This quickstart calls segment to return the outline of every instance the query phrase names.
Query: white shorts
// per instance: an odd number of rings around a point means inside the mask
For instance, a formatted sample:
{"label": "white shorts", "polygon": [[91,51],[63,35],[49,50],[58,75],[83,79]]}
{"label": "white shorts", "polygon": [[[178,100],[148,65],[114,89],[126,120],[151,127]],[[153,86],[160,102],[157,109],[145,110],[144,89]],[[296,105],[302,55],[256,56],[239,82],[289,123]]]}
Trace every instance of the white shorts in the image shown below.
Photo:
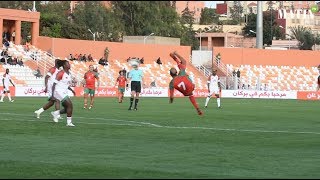
{"label": "white shorts", "polygon": [[52,84],[49,84],[48,82],[47,87],[47,92],[49,99],[52,95]]}
{"label": "white shorts", "polygon": [[208,96],[211,96],[216,94],[220,94],[219,88],[217,87],[210,87],[210,91]]}
{"label": "white shorts", "polygon": [[3,89],[3,93],[9,91],[10,91],[9,86],[9,84],[5,85],[5,88]]}
{"label": "white shorts", "polygon": [[58,90],[57,92],[57,89],[54,93],[54,98],[55,98],[62,102],[62,101],[68,97],[68,91],[67,90],[65,91]]}

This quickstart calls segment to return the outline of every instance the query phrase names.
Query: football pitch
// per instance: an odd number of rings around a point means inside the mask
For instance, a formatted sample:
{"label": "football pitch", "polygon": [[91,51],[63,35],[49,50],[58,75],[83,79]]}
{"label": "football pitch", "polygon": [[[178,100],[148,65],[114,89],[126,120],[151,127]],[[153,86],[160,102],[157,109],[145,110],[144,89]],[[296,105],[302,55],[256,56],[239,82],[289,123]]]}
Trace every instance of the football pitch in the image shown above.
{"label": "football pitch", "polygon": [[205,98],[196,98],[205,115],[199,118],[188,98],[175,98],[173,105],[168,103],[168,98],[141,98],[138,107],[138,111],[128,111],[129,99],[125,98],[124,103],[119,104],[116,98],[96,98],[95,105],[91,110],[83,109],[83,98],[72,98],[74,105],[73,123],[77,127],[66,127],[66,115],[58,123],[54,123],[50,113],[54,108],[48,110],[41,114],[40,120],[35,118],[34,111],[46,103],[46,98],[15,98],[15,102],[9,103],[6,96],[5,103],[0,103],[0,178],[320,178],[320,120],[319,115],[320,101],[276,100],[238,99],[221,99],[222,110],[217,108],[216,99],[210,99],[208,109],[203,109]]}

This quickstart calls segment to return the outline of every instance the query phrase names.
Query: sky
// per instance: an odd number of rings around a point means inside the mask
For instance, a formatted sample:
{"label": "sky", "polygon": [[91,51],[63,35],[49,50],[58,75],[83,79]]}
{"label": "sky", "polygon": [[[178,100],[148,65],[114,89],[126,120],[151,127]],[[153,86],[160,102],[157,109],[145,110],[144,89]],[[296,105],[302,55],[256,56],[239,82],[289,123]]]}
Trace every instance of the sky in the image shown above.
{"label": "sky", "polygon": [[225,1],[205,1],[205,6],[209,8],[210,8],[211,5],[211,8],[216,8],[216,4],[222,3]]}

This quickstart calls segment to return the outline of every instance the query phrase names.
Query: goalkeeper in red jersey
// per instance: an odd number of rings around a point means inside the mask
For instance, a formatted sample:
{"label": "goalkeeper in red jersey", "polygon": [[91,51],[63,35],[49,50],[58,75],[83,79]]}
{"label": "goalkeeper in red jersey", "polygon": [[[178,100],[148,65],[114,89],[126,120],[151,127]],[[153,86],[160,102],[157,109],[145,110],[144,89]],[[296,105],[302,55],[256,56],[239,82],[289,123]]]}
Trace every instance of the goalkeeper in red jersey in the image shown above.
{"label": "goalkeeper in red jersey", "polygon": [[175,68],[171,68],[170,71],[170,75],[171,75],[173,79],[171,81],[169,85],[170,95],[170,103],[173,103],[173,99],[174,89],[178,90],[180,92],[185,96],[188,96],[191,102],[197,111],[198,115],[203,115],[203,113],[200,109],[193,95],[193,93],[195,86],[192,82],[191,80],[186,73],[186,60],[182,57],[176,52],[172,52],[174,53],[170,53],[170,55],[177,63],[180,70],[178,74],[178,72]]}

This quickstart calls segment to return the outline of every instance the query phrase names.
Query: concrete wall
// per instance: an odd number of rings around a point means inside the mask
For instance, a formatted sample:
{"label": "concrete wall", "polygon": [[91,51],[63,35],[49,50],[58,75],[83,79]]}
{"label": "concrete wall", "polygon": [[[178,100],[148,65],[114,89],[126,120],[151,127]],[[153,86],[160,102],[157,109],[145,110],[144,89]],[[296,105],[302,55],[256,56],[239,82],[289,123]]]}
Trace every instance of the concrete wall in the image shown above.
{"label": "concrete wall", "polygon": [[[123,61],[129,57],[144,57],[146,63],[151,63],[159,57],[164,60],[170,60],[169,53],[176,50],[188,61],[191,54],[191,46],[185,46],[159,45],[150,44],[146,45],[142,44],[138,44],[120,43],[96,41],[78,40],[54,38],[40,37],[38,39],[40,49],[51,52],[56,56],[63,58],[67,57],[69,53],[75,54],[78,53],[87,54],[91,53],[94,58],[98,59],[103,56],[104,50],[107,46],[110,52],[109,57],[109,61],[111,62],[116,59]],[[239,65],[243,64],[254,65],[272,65],[279,66],[283,65],[292,66],[318,66],[320,63],[319,59],[320,55],[320,51],[312,51],[292,50],[288,51],[280,50],[272,50],[249,48],[231,48],[215,47],[213,50],[213,55],[220,53],[221,55],[221,61],[225,64],[230,64]],[[196,50],[193,54],[195,58],[198,56]],[[192,60],[196,63],[201,60],[197,59]]]}
{"label": "concrete wall", "polygon": [[166,60],[170,59],[169,53],[175,51],[179,52],[180,54],[188,60],[191,53],[191,46],[158,45],[154,44],[146,44],[148,45],[141,44],[119,43],[113,42],[95,41],[83,40],[67,39],[42,37],[42,36],[38,38],[38,47],[43,50],[51,53],[55,56],[63,59],[71,53],[74,55],[77,54],[92,54],[93,58],[99,59],[103,56],[105,48],[108,47],[109,51],[109,61],[111,62],[116,59],[122,61],[126,60],[129,57],[137,57],[141,58],[144,57],[146,63],[155,61],[159,57],[162,59]]}
{"label": "concrete wall", "polygon": [[2,42],[2,32],[8,30],[12,35],[13,30],[15,31],[16,35],[14,44],[21,44],[21,22],[30,22],[32,23],[31,34],[32,39],[31,41],[32,45],[37,45],[37,40],[39,36],[40,13],[38,12],[32,12],[21,10],[10,9],[0,8],[0,31],[1,35],[0,38],[0,42]]}
{"label": "concrete wall", "polygon": [[175,45],[179,46],[180,44],[180,38],[163,37],[155,36],[151,36],[147,37],[145,41],[144,40],[145,36],[124,36],[123,39],[123,43],[127,43],[144,44],[151,44],[168,45]]}
{"label": "concrete wall", "polygon": [[192,64],[195,65],[201,65],[210,64],[211,66],[212,62],[212,51],[205,51],[193,50],[192,53]]}
{"label": "concrete wall", "polygon": [[313,51],[291,50],[268,50],[264,49],[246,48],[223,48],[217,47],[213,49],[213,55],[220,53],[221,55],[221,60],[224,64],[245,65],[245,64],[250,65],[270,65],[279,66],[283,65],[290,66],[304,66],[311,67],[318,66],[320,63],[319,59],[320,55],[320,51]]}

